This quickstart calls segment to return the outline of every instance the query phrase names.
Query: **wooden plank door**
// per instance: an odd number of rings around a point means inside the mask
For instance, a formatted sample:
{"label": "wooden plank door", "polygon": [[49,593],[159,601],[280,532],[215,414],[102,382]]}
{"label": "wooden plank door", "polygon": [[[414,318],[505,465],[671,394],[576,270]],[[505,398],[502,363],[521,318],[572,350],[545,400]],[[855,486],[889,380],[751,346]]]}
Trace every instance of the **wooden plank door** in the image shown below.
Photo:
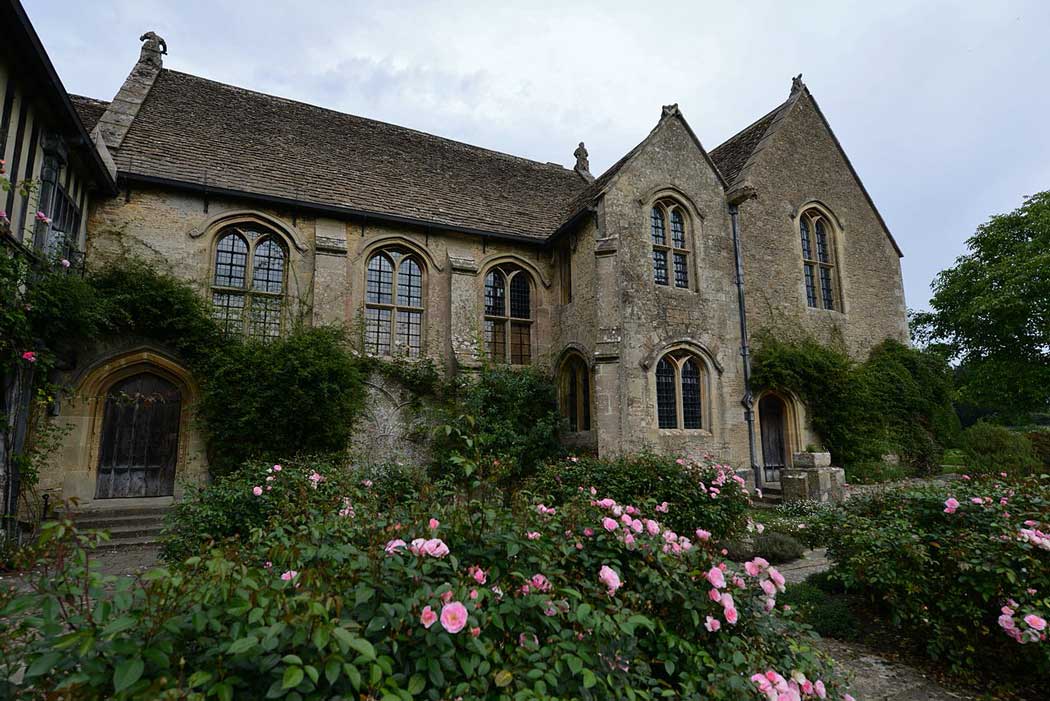
{"label": "wooden plank door", "polygon": [[103,417],[96,492],[96,499],[113,498],[168,496],[173,494],[175,466],[177,461],[181,404],[181,394],[178,388],[167,380],[148,372],[135,375],[115,384],[107,394]]}
{"label": "wooden plank door", "polygon": [[763,461],[766,472],[766,481],[779,481],[779,472],[786,464],[786,438],[785,419],[786,411],[782,400],[772,395],[766,395],[760,401],[759,408]]}

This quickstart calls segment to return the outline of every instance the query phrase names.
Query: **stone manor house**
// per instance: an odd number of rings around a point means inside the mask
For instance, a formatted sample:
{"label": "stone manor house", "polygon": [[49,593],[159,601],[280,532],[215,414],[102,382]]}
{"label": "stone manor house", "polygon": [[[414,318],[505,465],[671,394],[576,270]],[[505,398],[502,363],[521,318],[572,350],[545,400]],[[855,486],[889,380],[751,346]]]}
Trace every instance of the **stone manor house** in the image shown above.
{"label": "stone manor house", "polygon": [[[119,255],[145,256],[198,286],[229,333],[277,338],[297,319],[313,324],[359,324],[368,354],[436,359],[453,373],[478,367],[484,360],[541,367],[555,375],[571,444],[606,456],[643,447],[680,454],[712,453],[743,468],[750,463],[741,321],[750,332],[789,330],[843,343],[858,358],[885,338],[908,340],[899,248],[809,89],[796,77],[786,99],[716,148],[707,151],[677,105],[663,106],[650,133],[603,174],[593,177],[582,142],[571,167],[537,162],[377,121],[239,88],[163,67],[165,40],[147,32],[137,61],[119,91],[107,100],[66,94],[36,39],[37,62],[47,62],[53,95],[23,69],[32,57],[7,55],[0,78],[0,146],[10,174],[40,174],[53,185],[51,200],[30,204],[9,193],[6,210],[17,218],[43,207],[53,220],[30,241],[16,225],[10,234],[27,247],[47,245],[59,229],[90,265]],[[165,497],[177,492],[177,478],[207,474],[206,458],[193,419],[195,380],[175,354],[141,338],[82,353],[65,377],[72,388],[55,412],[72,427],[40,489],[85,503],[119,497]],[[756,461],[771,468],[790,464],[792,453],[820,440],[807,425],[806,407],[793,396],[767,393],[754,396]],[[386,421],[397,411],[397,391],[377,386],[371,420]],[[739,252],[747,319],[741,319],[736,260]],[[141,398],[135,412],[117,405],[118,396]]]}

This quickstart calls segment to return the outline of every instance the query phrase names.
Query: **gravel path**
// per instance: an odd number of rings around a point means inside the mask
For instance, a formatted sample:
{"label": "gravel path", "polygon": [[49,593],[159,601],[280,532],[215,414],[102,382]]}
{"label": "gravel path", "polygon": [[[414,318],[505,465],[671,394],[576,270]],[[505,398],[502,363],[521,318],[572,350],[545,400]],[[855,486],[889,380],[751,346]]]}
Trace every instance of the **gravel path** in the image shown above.
{"label": "gravel path", "polygon": [[887,660],[860,644],[843,642],[831,639],[820,639],[817,644],[837,662],[839,669],[851,678],[850,693],[859,701],[970,701],[976,697],[946,689],[917,670],[904,664]]}

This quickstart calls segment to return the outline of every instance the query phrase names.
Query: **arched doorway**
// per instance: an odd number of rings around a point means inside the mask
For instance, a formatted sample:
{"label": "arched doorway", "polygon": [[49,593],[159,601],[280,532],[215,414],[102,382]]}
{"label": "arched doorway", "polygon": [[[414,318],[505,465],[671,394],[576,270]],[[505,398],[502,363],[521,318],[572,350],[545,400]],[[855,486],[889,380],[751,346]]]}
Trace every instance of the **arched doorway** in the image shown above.
{"label": "arched doorway", "polygon": [[766,482],[780,482],[780,470],[786,467],[788,454],[787,407],[783,399],[774,394],[766,394],[759,401],[759,413],[763,463],[765,470],[764,478]]}
{"label": "arched doorway", "polygon": [[178,460],[179,434],[182,405],[182,393],[174,383],[152,372],[144,371],[119,380],[106,393],[103,413],[95,499],[171,496],[174,490],[175,467]]}

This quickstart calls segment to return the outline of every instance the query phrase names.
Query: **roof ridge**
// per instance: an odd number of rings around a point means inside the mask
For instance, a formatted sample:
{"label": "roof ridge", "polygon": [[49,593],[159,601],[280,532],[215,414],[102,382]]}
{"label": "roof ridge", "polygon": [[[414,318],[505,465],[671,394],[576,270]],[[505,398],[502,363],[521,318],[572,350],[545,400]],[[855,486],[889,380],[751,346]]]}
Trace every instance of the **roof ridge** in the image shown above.
{"label": "roof ridge", "polygon": [[557,163],[540,161],[469,143],[406,126],[359,115],[290,98],[232,84],[182,71],[162,67],[161,73],[169,73],[211,83],[226,88],[320,111],[334,114],[417,134],[446,142],[460,148],[483,152],[527,164],[531,166],[549,170],[556,169],[567,174],[577,176],[575,171]]}
{"label": "roof ridge", "polygon": [[91,97],[74,93],[68,93],[70,98],[92,102],[104,105],[108,105],[109,101],[98,98]]}
{"label": "roof ridge", "polygon": [[717,146],[711,149],[709,153],[713,153],[742,135],[763,121],[773,116],[778,112],[787,106],[790,101],[794,98],[794,94],[784,101],[729,137]]}

